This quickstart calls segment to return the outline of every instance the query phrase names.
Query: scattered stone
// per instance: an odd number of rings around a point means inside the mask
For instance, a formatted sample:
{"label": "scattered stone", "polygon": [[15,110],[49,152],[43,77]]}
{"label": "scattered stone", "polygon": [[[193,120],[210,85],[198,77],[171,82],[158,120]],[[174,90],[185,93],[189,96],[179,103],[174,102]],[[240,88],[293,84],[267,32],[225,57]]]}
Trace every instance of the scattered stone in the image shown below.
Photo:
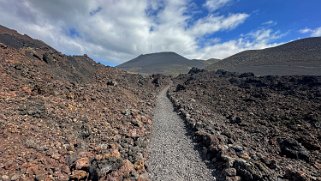
{"label": "scattered stone", "polygon": [[137,181],[150,181],[149,177],[147,173],[146,173],[139,175]]}
{"label": "scattered stone", "polygon": [[279,143],[281,151],[281,154],[285,155],[290,158],[301,159],[307,161],[308,163],[310,159],[309,156],[309,151],[297,141],[296,140],[291,138],[286,138],[288,139],[279,139]]}
{"label": "scattered stone", "polygon": [[235,176],[231,177],[228,176],[224,179],[227,181],[240,181],[243,179],[239,176]]}
{"label": "scattered stone", "polygon": [[230,123],[235,124],[240,124],[242,122],[240,117],[236,116],[231,116],[229,117]]}
{"label": "scattered stone", "polygon": [[144,160],[140,159],[141,160],[136,161],[134,165],[135,170],[140,173],[143,173],[145,169],[145,167]]}
{"label": "scattered stone", "polygon": [[227,176],[231,177],[232,176],[236,176],[237,173],[235,168],[228,168],[224,170],[224,174]]}
{"label": "scattered stone", "polygon": [[84,139],[88,138],[91,134],[91,132],[90,127],[86,124],[82,124],[79,134],[80,138]]}
{"label": "scattered stone", "polygon": [[56,61],[53,56],[49,53],[45,53],[43,56],[43,61],[44,61],[49,64],[56,62]]}
{"label": "scattered stone", "polygon": [[176,92],[178,92],[186,89],[184,85],[178,84],[176,87]]}
{"label": "scattered stone", "polygon": [[9,181],[10,180],[9,176],[6,175],[2,175],[1,179],[4,181]]}
{"label": "scattered stone", "polygon": [[125,175],[129,175],[131,171],[135,170],[134,169],[134,165],[128,160],[124,160],[122,165],[120,169],[118,170]]}
{"label": "scattered stone", "polygon": [[96,155],[96,159],[99,160],[113,158],[120,158],[121,155],[119,151],[117,150],[112,150],[111,152],[100,155]]}
{"label": "scattered stone", "polygon": [[43,57],[40,53],[36,51],[37,50],[31,47],[27,47],[26,49],[26,53],[30,55],[31,56],[32,56],[38,59],[38,60],[42,60],[43,58]]}
{"label": "scattered stone", "polygon": [[70,177],[71,180],[84,180],[88,177],[88,173],[86,171],[82,170],[74,170],[72,173],[72,175]]}
{"label": "scattered stone", "polygon": [[19,179],[20,177],[20,175],[18,174],[16,174],[11,177],[11,181],[15,181]]}
{"label": "scattered stone", "polygon": [[290,179],[288,180],[299,181],[309,181],[312,180],[308,178],[304,172],[300,171],[296,171],[289,169],[288,169],[285,174],[285,178]]}
{"label": "scattered stone", "polygon": [[122,111],[122,114],[126,116],[127,116],[131,115],[131,111],[128,109],[124,109],[126,110]]}
{"label": "scattered stone", "polygon": [[189,70],[188,74],[193,74],[191,75],[196,74],[201,72],[205,72],[205,70],[204,69],[200,69],[195,67],[193,67]]}
{"label": "scattered stone", "polygon": [[131,123],[135,126],[140,127],[144,126],[142,125],[144,124],[140,121],[136,119],[132,119]]}
{"label": "scattered stone", "polygon": [[7,49],[8,46],[2,43],[0,43],[0,48],[5,49]]}
{"label": "scattered stone", "polygon": [[156,87],[159,87],[161,85],[161,81],[160,78],[156,77],[158,78],[154,78],[152,82]]}
{"label": "scattered stone", "polygon": [[238,145],[235,145],[231,147],[237,152],[240,152],[244,150],[242,146]]}
{"label": "scattered stone", "polygon": [[76,169],[81,170],[81,169],[85,169],[89,168],[90,164],[90,162],[88,158],[86,156],[85,158],[81,158],[76,161]]}
{"label": "scattered stone", "polygon": [[[259,168],[252,163],[250,162],[245,162],[247,161],[240,159],[238,159],[234,161],[233,167],[237,170],[237,174],[243,178],[247,178],[245,179],[251,181],[261,180],[265,177],[269,177],[267,172],[265,171],[267,170],[261,170],[263,169]],[[270,179],[272,179],[271,177]]]}
{"label": "scattered stone", "polygon": [[60,154],[56,153],[54,153],[54,155],[53,153],[51,157],[54,159],[59,160],[61,156]]}
{"label": "scattered stone", "polygon": [[250,158],[249,153],[245,151],[239,151],[241,152],[237,152],[237,155],[241,158],[247,160],[251,159]]}
{"label": "scattered stone", "polygon": [[239,78],[252,77],[256,76],[254,74],[254,73],[249,72],[247,73],[241,73],[243,74],[239,75]]}
{"label": "scattered stone", "polygon": [[108,80],[107,83],[107,85],[112,86],[117,86],[118,84],[118,82],[114,80]]}

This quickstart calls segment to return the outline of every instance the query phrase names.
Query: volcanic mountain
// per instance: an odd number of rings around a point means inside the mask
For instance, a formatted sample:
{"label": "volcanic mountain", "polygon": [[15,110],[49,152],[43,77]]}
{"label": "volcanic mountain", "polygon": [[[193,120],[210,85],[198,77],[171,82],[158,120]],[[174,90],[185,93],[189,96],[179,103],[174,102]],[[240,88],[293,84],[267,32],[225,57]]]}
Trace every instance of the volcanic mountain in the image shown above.
{"label": "volcanic mountain", "polygon": [[246,51],[239,53],[215,63],[208,66],[207,69],[210,70],[215,70],[222,69],[230,71],[241,72],[252,72],[258,75],[321,75],[321,37],[317,37],[313,38],[308,38],[295,41],[278,46],[261,50],[254,50]]}
{"label": "volcanic mountain", "polygon": [[171,75],[176,75],[184,73],[187,73],[192,67],[203,68],[205,67],[206,63],[205,61],[199,60],[191,60],[184,57],[176,53],[172,52],[160,52],[158,53],[154,53],[141,55],[129,61],[119,65],[117,67],[124,70],[131,72],[147,74],[153,74],[157,73]]}

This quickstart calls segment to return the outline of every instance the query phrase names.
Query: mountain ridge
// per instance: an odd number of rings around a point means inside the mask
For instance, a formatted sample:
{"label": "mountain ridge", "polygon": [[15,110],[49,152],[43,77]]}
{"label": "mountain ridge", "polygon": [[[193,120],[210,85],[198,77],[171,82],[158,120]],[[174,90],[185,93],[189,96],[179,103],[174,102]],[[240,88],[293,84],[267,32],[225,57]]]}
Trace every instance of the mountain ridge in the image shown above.
{"label": "mountain ridge", "polygon": [[320,75],[321,69],[321,37],[312,37],[298,40],[287,43],[281,45],[260,50],[249,50],[238,53],[206,67],[209,70],[214,70],[223,69],[228,71],[243,72],[252,72],[258,75],[266,75],[270,74],[277,75]]}
{"label": "mountain ridge", "polygon": [[205,68],[206,62],[202,60],[191,60],[184,57],[174,52],[170,52],[168,51],[166,52],[160,52],[145,54],[140,55],[135,58],[117,66],[115,67],[131,72],[133,72],[145,74],[153,74],[157,73],[171,75],[176,75],[184,73],[186,73],[193,67],[201,68]]}

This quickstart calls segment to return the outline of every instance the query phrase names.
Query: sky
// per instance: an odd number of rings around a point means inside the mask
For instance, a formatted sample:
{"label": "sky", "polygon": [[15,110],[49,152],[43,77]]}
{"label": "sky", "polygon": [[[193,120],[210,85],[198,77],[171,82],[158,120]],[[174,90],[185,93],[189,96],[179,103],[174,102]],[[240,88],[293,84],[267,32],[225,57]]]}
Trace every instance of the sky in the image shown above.
{"label": "sky", "polygon": [[234,54],[245,50],[266,48],[302,38],[321,36],[321,14],[320,10],[321,0],[186,0],[0,0],[0,24],[16,30],[23,34],[27,34],[34,38],[42,40],[57,50],[69,55],[87,54],[96,61],[107,65],[114,66],[136,57],[141,54],[165,51],[173,51],[191,59],[225,58]]}

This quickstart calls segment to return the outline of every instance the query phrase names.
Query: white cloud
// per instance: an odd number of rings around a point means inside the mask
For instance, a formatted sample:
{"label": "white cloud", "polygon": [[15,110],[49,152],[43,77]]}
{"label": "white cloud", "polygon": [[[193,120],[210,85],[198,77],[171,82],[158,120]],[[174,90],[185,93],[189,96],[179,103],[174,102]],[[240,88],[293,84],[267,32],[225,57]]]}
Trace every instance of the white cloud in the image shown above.
{"label": "white cloud", "polygon": [[259,30],[243,35],[239,38],[235,40],[232,40],[215,44],[210,46],[207,46],[200,50],[199,49],[200,53],[198,58],[203,59],[207,59],[207,57],[211,57],[224,58],[230,56],[239,52],[242,51],[253,49],[260,49],[267,48],[273,46],[279,45],[281,43],[275,44],[277,43],[271,43],[271,41],[281,38],[285,34],[281,34],[278,32],[273,32],[272,29],[259,29]]}
{"label": "white cloud", "polygon": [[203,5],[210,11],[215,11],[224,6],[232,0],[206,0],[205,4]]}
{"label": "white cloud", "polygon": [[277,22],[276,22],[272,20],[268,20],[270,21],[263,22],[262,25],[265,26],[273,26],[277,25]]}
{"label": "white cloud", "polygon": [[303,34],[309,34],[309,36],[313,37],[317,37],[321,36],[321,27],[320,27],[313,29],[307,28],[301,29],[299,32]]}
{"label": "white cloud", "polygon": [[190,32],[195,36],[202,36],[211,33],[217,32],[217,31],[233,29],[244,22],[248,17],[249,15],[241,13],[242,14],[234,14],[224,17],[226,16],[215,16],[211,15],[205,18],[198,20],[193,27]]}
{"label": "white cloud", "polygon": [[[92,0],[88,1],[66,0],[45,1],[41,0],[18,0],[14,1],[0,0],[0,24],[10,27],[35,38],[40,39],[62,52],[68,54],[86,54],[100,60],[104,59],[116,65],[135,57],[140,54],[162,51],[174,51],[190,58],[203,58],[205,59],[215,57],[223,58],[239,51],[252,48],[271,46],[269,40],[273,40],[273,32],[270,30],[258,33],[256,38],[250,38],[251,35],[242,36],[238,39],[224,42],[218,41],[219,37],[214,36],[204,45],[199,45],[199,41],[203,36],[215,33],[221,31],[232,30],[245,22],[249,15],[245,13],[231,13],[227,15],[216,13],[195,19],[194,15],[197,9],[191,0]],[[207,0],[203,6],[210,8],[212,12],[227,4],[230,0]]]}

